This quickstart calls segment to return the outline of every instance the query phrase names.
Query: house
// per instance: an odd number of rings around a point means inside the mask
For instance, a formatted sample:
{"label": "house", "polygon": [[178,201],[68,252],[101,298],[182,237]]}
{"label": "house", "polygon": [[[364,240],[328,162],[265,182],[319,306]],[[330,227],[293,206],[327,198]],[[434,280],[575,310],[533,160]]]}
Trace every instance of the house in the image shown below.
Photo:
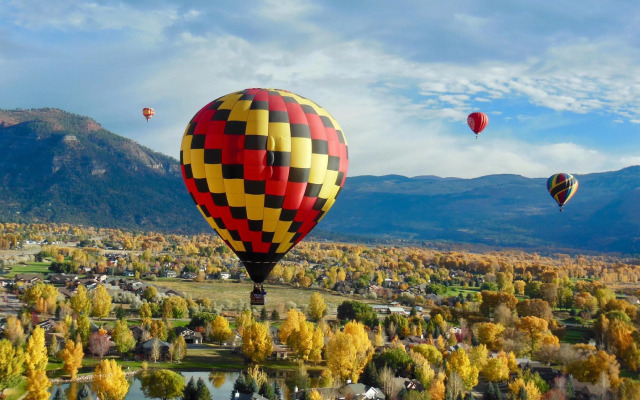
{"label": "house", "polygon": [[176,327],[174,329],[175,333],[184,337],[186,343],[193,344],[201,344],[203,340],[203,336],[200,332],[196,332],[188,328],[184,327]]}
{"label": "house", "polygon": [[134,352],[137,356],[142,358],[152,360],[152,353],[154,346],[158,346],[160,352],[158,360],[162,360],[167,359],[169,354],[170,344],[161,340],[157,338],[153,338],[140,344],[135,348]]}
{"label": "house", "polygon": [[385,400],[385,396],[381,389],[370,386],[367,386],[361,383],[348,383],[339,390],[339,397],[336,399],[346,399],[361,400],[365,399],[374,400]]}
{"label": "house", "polygon": [[43,329],[45,333],[53,332],[53,331],[55,327],[55,322],[53,319],[49,319],[38,323],[38,326],[42,328]]}
{"label": "house", "polygon": [[76,290],[77,289],[71,289],[64,287],[60,288],[58,288],[59,295],[59,299],[62,300],[68,299],[72,297],[75,294]]}
{"label": "house", "polygon": [[48,275],[48,279],[51,284],[58,285],[67,285],[78,279],[78,275],[74,274],[54,273],[56,274],[50,274]]}
{"label": "house", "polygon": [[134,271],[129,270],[125,270],[124,272],[123,270],[123,276],[128,277],[134,277],[135,275]]}
{"label": "house", "polygon": [[169,278],[175,278],[178,276],[176,272],[173,270],[165,270],[162,272],[162,276]]}
{"label": "house", "polygon": [[224,273],[220,273],[220,279],[225,280],[226,280],[230,279],[231,275],[230,273],[222,272]]}
{"label": "house", "polygon": [[32,285],[38,282],[40,282],[44,281],[44,275],[39,273],[23,273],[19,274],[15,274],[15,283],[21,283],[24,285]]}
{"label": "house", "polygon": [[407,313],[403,307],[394,307],[390,306],[389,308],[388,306],[388,314],[394,314],[407,315]]}
{"label": "house", "polygon": [[65,346],[66,341],[63,334],[61,333],[53,332],[49,332],[51,333],[45,333],[45,342],[46,346],[49,346],[53,340],[56,340],[58,349],[63,349]]}
{"label": "house", "polygon": [[273,345],[273,351],[271,355],[272,360],[273,359],[287,359],[289,354],[292,352],[289,348],[279,345]]}
{"label": "house", "polygon": [[130,329],[133,335],[133,336],[137,342],[140,341],[145,330],[140,326],[136,326],[131,326]]}
{"label": "house", "polygon": [[248,394],[234,391],[232,392],[234,400],[268,400],[268,399],[256,393],[252,393]]}

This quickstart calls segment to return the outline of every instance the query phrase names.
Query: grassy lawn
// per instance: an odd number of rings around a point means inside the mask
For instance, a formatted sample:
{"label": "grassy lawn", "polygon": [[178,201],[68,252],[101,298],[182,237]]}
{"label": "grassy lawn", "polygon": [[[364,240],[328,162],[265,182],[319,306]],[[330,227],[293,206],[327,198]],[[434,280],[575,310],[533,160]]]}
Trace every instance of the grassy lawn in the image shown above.
{"label": "grassy lawn", "polygon": [[17,400],[26,394],[26,378],[22,376],[20,381],[15,387],[5,389],[4,393],[5,395],[5,400]]}
{"label": "grassy lawn", "polygon": [[576,327],[571,326],[566,328],[566,333],[562,341],[568,343],[572,344],[579,343],[588,343],[590,336],[593,332],[593,330],[589,328],[584,327],[586,328]]}
{"label": "grassy lawn", "polygon": [[16,274],[25,273],[41,273],[45,274],[49,272],[48,268],[51,263],[47,261],[48,262],[30,262],[25,265],[21,264],[15,265],[11,267],[11,271],[3,277],[15,277]]}
{"label": "grassy lawn", "polygon": [[[208,297],[217,304],[229,301],[235,306],[239,300],[249,302],[249,295],[254,285],[250,282],[243,282],[239,283],[233,282],[211,281],[206,281],[201,283],[188,281],[170,280],[160,279],[155,283],[159,286],[181,291],[190,294],[193,298],[204,297]],[[278,285],[264,285],[267,295],[267,302],[266,307],[269,314],[280,304],[284,305],[289,301],[293,301],[298,306],[309,304],[310,297],[316,291],[320,292],[324,297],[329,313],[335,313],[338,306],[344,301],[350,299],[349,296],[343,296],[333,292],[315,289],[295,288],[290,286]],[[359,301],[370,303],[373,301],[360,298],[353,298]],[[255,310],[260,310],[262,306],[257,306]]]}

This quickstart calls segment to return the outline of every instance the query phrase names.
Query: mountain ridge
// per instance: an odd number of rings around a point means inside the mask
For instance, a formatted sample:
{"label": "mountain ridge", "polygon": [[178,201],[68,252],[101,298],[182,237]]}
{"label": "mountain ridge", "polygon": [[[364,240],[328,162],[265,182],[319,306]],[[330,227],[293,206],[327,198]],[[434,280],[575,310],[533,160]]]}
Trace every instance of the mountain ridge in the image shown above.
{"label": "mountain ridge", "polygon": [[[425,175],[411,178],[399,175],[349,177],[336,203],[319,225],[315,236],[346,235],[350,237],[372,237],[429,242],[468,243],[484,246],[547,249],[571,249],[632,254],[640,253],[640,180],[640,166],[633,166],[617,171],[575,175],[580,183],[579,191],[561,214],[546,190],[546,178],[529,178],[514,174],[490,175],[471,179]],[[91,118],[49,108],[26,110],[0,110],[0,220],[16,222],[64,222],[107,227],[182,233],[212,232],[193,204],[183,184],[178,161],[106,130]]]}

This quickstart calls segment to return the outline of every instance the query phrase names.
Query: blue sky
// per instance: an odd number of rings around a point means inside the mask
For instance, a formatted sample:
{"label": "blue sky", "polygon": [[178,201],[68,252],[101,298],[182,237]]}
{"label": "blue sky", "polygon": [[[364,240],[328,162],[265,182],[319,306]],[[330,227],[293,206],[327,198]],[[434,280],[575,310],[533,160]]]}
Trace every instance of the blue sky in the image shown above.
{"label": "blue sky", "polygon": [[[181,138],[189,119],[206,103],[224,94],[250,87],[283,88],[309,98],[326,108],[340,123],[349,141],[350,176],[391,174],[469,177],[506,173],[542,178],[558,172],[585,173],[613,170],[640,163],[640,5],[637,1],[518,1],[514,0],[318,1],[289,0],[211,1],[58,1],[0,0],[0,109],[54,107],[93,118],[109,130],[135,140],[152,149],[177,157]],[[477,141],[466,125],[466,115],[473,111],[485,111],[491,121]],[[155,108],[156,116],[147,124],[140,112],[145,105]]]}

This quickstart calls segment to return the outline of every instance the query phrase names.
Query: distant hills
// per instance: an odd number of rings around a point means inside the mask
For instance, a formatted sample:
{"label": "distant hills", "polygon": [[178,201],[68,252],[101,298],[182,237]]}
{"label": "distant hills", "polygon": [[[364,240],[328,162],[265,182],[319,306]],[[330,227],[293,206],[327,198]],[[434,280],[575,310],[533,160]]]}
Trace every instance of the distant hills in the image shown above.
{"label": "distant hills", "polygon": [[[373,240],[400,239],[422,242],[464,243],[496,247],[514,247],[547,252],[571,250],[618,252],[628,254],[640,253],[640,167],[634,166],[619,171],[577,175],[581,187],[562,214],[546,191],[546,178],[531,179],[516,175],[493,175],[473,179],[443,178],[428,176],[409,178],[395,175],[349,177],[335,205],[318,227],[323,236]],[[104,129],[92,119],[55,109],[0,110],[0,221],[29,222],[67,222],[76,224],[182,233],[211,232],[184,189],[178,161]]]}

